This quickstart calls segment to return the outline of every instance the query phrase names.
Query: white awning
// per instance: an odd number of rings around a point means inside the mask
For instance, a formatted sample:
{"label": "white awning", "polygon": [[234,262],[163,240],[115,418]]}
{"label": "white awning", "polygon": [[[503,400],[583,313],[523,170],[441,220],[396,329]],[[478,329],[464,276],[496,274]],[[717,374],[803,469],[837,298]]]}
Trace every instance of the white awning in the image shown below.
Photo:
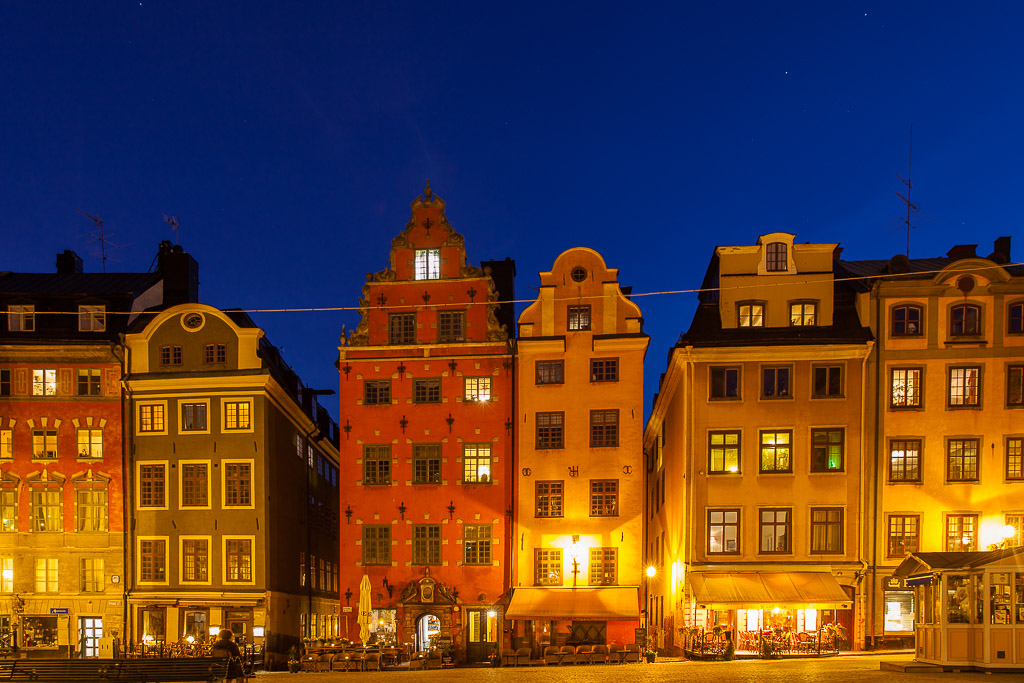
{"label": "white awning", "polygon": [[706,608],[759,608],[780,606],[814,608],[850,608],[851,600],[842,587],[829,572],[694,572],[687,575],[695,601]]}
{"label": "white awning", "polygon": [[617,587],[569,588],[521,587],[515,589],[505,616],[510,619],[583,619],[606,620],[634,620],[639,618],[639,594],[637,586]]}

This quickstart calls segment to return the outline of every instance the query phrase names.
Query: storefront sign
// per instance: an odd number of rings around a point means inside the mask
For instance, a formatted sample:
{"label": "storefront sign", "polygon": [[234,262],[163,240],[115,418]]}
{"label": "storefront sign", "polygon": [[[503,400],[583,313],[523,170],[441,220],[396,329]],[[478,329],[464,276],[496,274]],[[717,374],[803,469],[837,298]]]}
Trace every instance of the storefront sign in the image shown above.
{"label": "storefront sign", "polygon": [[634,643],[641,647],[646,647],[646,629],[642,628],[635,628],[634,635]]}
{"label": "storefront sign", "polygon": [[50,615],[65,615],[69,614],[69,608],[50,608]]}

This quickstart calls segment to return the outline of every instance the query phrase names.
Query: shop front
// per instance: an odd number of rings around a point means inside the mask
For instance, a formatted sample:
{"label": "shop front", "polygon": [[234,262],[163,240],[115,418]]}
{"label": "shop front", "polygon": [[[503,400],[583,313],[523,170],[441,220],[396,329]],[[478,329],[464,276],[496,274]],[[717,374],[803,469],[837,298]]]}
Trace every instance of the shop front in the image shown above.
{"label": "shop front", "polygon": [[1024,547],[981,552],[943,552],[910,554],[895,571],[893,577],[903,580],[914,589],[916,650],[916,661],[950,667],[969,667],[986,670],[1024,670]]}
{"label": "shop front", "polygon": [[548,646],[583,645],[634,644],[640,623],[638,586],[610,586],[605,587],[571,588],[522,587],[514,589],[505,618],[514,621],[513,644],[531,648],[534,658],[540,658]]}
{"label": "shop front", "polygon": [[802,656],[822,656],[835,653],[848,645],[852,621],[852,588],[842,586],[831,573],[822,571],[739,571],[735,572],[692,572],[687,575],[690,598],[690,609],[683,635],[683,649],[687,655],[696,658]]}

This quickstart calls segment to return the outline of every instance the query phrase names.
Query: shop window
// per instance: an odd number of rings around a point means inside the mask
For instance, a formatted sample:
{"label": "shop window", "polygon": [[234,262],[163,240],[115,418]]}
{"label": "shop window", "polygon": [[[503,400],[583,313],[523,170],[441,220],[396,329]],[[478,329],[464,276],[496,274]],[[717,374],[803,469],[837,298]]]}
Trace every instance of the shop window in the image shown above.
{"label": "shop window", "polygon": [[967,624],[971,623],[971,589],[968,575],[946,575],[945,579],[946,585],[947,617],[947,623],[952,624],[962,623]]}
{"label": "shop window", "polygon": [[140,610],[140,620],[141,640],[151,642],[162,643],[166,641],[165,618],[165,608],[144,608]]}
{"label": "shop window", "polygon": [[897,590],[887,589],[884,593],[884,602],[885,606],[884,617],[884,633],[914,633],[914,597],[913,590],[901,589]]}
{"label": "shop window", "polygon": [[26,648],[34,648],[45,649],[58,647],[58,616],[22,616],[21,621],[22,640]]}
{"label": "shop window", "polygon": [[203,642],[209,637],[209,626],[208,613],[204,611],[185,610],[184,615],[183,637],[192,636],[198,642]]}

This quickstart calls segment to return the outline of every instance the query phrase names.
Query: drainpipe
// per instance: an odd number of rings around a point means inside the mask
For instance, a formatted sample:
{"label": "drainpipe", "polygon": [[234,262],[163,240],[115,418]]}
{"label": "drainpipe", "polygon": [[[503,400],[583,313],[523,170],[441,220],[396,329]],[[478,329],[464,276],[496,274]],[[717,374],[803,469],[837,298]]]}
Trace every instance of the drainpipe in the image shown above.
{"label": "drainpipe", "polygon": [[130,471],[132,460],[130,452],[134,444],[132,439],[133,429],[133,411],[131,403],[131,392],[128,380],[130,365],[130,350],[126,343],[124,334],[118,334],[119,339],[117,344],[112,345],[112,353],[117,357],[117,348],[123,350],[123,356],[119,358],[122,364],[121,391],[122,446],[121,451],[122,481],[122,534],[125,539],[122,550],[123,557],[122,598],[122,640],[126,647],[133,634],[129,598],[134,576],[131,560],[134,556],[129,550],[134,546],[134,520],[129,514],[134,508],[134,478]]}
{"label": "drainpipe", "polygon": [[689,517],[684,523],[684,530],[685,536],[684,547],[688,548],[687,556],[684,560],[684,571],[689,572],[696,556],[696,548],[694,544],[696,536],[693,532],[696,506],[696,483],[694,475],[696,470],[693,464],[693,429],[695,422],[695,404],[693,388],[694,361],[692,357],[693,347],[689,345],[685,347],[686,353],[686,370],[684,387],[685,391],[684,395],[689,401],[689,421],[683,424],[686,436],[683,441],[686,448],[684,454],[689,467],[684,468],[684,472],[689,472],[690,481],[684,484],[684,495],[687,488],[689,489]]}
{"label": "drainpipe", "polygon": [[[867,410],[867,366],[875,341],[868,341],[862,361],[861,378],[860,434],[860,466],[859,485],[863,486],[865,479],[865,471],[867,467],[866,458],[865,431],[864,427]],[[861,565],[861,573],[862,581],[866,577],[869,564],[864,558],[865,552],[865,526],[862,522],[858,526],[859,544],[860,551],[858,559]],[[861,502],[865,501],[863,491],[859,497]],[[873,473],[875,468],[870,468]],[[875,452],[876,448],[870,451]],[[876,522],[873,526],[878,526]]]}
{"label": "drainpipe", "polygon": [[870,589],[871,599],[869,609],[870,620],[868,631],[874,649],[875,645],[875,629],[877,597],[877,542],[879,522],[878,518],[879,504],[878,500],[880,475],[877,456],[879,439],[882,435],[880,421],[882,398],[881,400],[882,379],[881,346],[884,341],[884,323],[881,316],[881,283],[877,281],[873,287],[873,292],[875,300],[875,316],[876,328],[878,332],[876,344],[874,348],[876,369],[874,419],[873,435],[875,456],[874,461],[875,465],[872,480],[872,493],[871,508],[874,519],[871,532],[871,580]]}

